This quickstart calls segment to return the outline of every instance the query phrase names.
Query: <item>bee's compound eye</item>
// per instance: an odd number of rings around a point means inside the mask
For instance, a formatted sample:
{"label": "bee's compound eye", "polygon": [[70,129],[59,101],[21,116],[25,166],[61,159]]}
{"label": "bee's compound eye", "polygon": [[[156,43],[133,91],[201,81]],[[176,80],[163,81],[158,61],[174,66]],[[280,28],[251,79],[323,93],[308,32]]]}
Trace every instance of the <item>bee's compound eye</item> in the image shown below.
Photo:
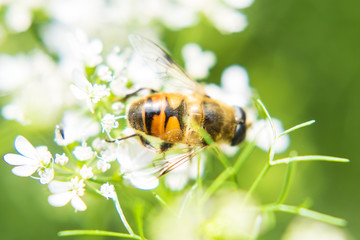
{"label": "bee's compound eye", "polygon": [[246,133],[246,116],[245,111],[240,107],[236,107],[235,105],[234,109],[235,115],[235,120],[237,123],[235,127],[234,134],[234,136],[231,142],[231,146],[234,146],[240,143],[245,139]]}

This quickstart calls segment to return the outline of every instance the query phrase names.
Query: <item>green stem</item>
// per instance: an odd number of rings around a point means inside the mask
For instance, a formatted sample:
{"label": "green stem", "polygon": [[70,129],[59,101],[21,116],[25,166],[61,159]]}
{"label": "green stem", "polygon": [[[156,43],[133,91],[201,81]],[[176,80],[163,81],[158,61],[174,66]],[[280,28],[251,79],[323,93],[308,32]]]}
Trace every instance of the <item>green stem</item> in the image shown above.
{"label": "green stem", "polygon": [[169,212],[171,212],[174,216],[178,217],[178,214],[164,201],[158,194],[154,193],[153,193],[155,198],[161,203],[159,204],[162,204],[165,208],[169,210]]}
{"label": "green stem", "polygon": [[268,205],[263,208],[266,209],[264,210],[285,212],[299,215],[305,217],[331,224],[339,226],[345,226],[347,222],[346,221],[345,219],[339,218],[329,215],[318,212],[301,207],[281,204],[277,204],[275,205]]}
{"label": "green stem", "polygon": [[141,237],[137,235],[133,235],[122,233],[106,231],[98,230],[65,230],[67,231],[62,231],[58,232],[58,236],[62,237],[65,236],[87,235],[108,236],[117,237],[133,239],[142,239]]}
{"label": "green stem", "polygon": [[262,179],[265,175],[269,169],[271,165],[267,162],[265,166],[254,182],[251,186],[245,197],[244,202],[244,204],[248,201],[251,196]]}
{"label": "green stem", "polygon": [[286,198],[288,194],[290,188],[291,178],[294,171],[294,164],[292,162],[287,166],[287,170],[285,178],[285,182],[282,189],[281,194],[279,196],[278,200],[275,202],[278,204],[283,203]]}
{"label": "green stem", "polygon": [[205,203],[208,198],[226,181],[229,177],[233,175],[234,169],[232,168],[227,168],[218,176],[208,188],[204,194],[201,200],[201,204]]}
{"label": "green stem", "polygon": [[233,167],[226,168],[213,182],[208,188],[202,198],[201,202],[204,203],[221,185],[230,177],[235,175],[240,169],[242,165],[252,152],[254,150],[255,146],[255,142],[248,142],[244,147],[244,148],[239,156],[236,161]]}
{"label": "green stem", "polygon": [[66,155],[73,164],[75,164],[76,167],[76,161],[77,161],[70,150],[68,146],[64,146],[63,148]]}
{"label": "green stem", "polygon": [[137,204],[135,207],[135,219],[137,223],[138,229],[141,239],[145,239],[144,235],[143,224],[143,219],[144,205],[142,204]]}
{"label": "green stem", "polygon": [[121,207],[118,199],[117,195],[116,193],[113,199],[114,203],[115,203],[115,207],[120,217],[120,218],[124,225],[127,230],[131,236],[135,236],[135,235],[131,227],[127,221]]}
{"label": "green stem", "polygon": [[233,166],[234,171],[233,174],[236,174],[238,172],[245,161],[248,158],[255,148],[255,141],[251,141],[253,142],[247,142],[236,161],[234,165]]}

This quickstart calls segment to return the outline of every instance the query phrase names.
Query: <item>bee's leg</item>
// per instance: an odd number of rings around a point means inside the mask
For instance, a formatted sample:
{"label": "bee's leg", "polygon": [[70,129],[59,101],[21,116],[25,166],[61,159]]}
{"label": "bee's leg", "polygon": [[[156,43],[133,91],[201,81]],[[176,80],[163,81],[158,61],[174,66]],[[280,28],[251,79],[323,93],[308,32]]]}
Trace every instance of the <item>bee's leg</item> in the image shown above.
{"label": "bee's leg", "polygon": [[130,138],[140,136],[139,134],[133,134],[131,135],[115,139],[105,139],[106,143],[107,142],[113,143],[116,142]]}
{"label": "bee's leg", "polygon": [[153,89],[149,88],[140,88],[135,91],[126,95],[125,97],[120,100],[125,101],[128,99],[128,98],[133,96],[144,90],[147,90],[152,93],[156,93],[157,91]]}
{"label": "bee's leg", "polygon": [[168,150],[175,145],[173,144],[175,143],[164,142],[162,144],[161,142],[160,149],[160,153],[164,152]]}
{"label": "bee's leg", "polygon": [[156,148],[152,145],[151,144],[149,141],[142,136],[141,135],[137,135],[139,136],[139,139],[142,145],[152,151],[158,153],[162,153],[160,152],[161,150]]}
{"label": "bee's leg", "polygon": [[109,139],[105,139],[106,142],[114,143],[120,141],[125,140],[129,138],[135,137],[139,137],[139,139],[142,145],[152,151],[157,153],[161,153],[164,152],[160,149],[155,148],[150,142],[141,135],[139,134],[133,134],[128,136],[127,136],[111,140]]}

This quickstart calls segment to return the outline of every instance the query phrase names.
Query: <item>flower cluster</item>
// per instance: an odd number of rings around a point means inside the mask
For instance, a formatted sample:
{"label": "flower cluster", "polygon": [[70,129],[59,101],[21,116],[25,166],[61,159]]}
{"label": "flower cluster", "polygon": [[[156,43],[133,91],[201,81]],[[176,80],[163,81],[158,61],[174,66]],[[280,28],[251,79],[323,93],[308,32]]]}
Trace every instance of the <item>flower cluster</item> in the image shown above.
{"label": "flower cluster", "polygon": [[[70,87],[74,99],[79,99],[72,102],[73,110],[69,110],[64,113],[62,122],[56,126],[54,141],[66,151],[53,154],[44,146],[34,148],[23,136],[18,136],[15,140],[15,148],[19,154],[6,154],[3,159],[9,164],[14,165],[13,173],[19,176],[29,176],[39,179],[41,184],[49,184],[49,189],[52,194],[49,198],[49,203],[54,206],[62,206],[70,202],[75,209],[81,211],[87,208],[82,198],[88,185],[92,186],[104,179],[120,175],[124,183],[129,183],[137,188],[147,190],[155,188],[159,185],[159,180],[156,176],[157,168],[151,167],[155,154],[142,146],[132,139],[116,142],[117,137],[131,135],[133,130],[127,127],[125,122],[120,120],[126,117],[125,107],[128,102],[118,101],[128,93],[139,87],[144,87],[144,78],[148,87],[155,89],[157,82],[147,80],[151,78],[156,79],[157,75],[151,72],[137,56],[133,54],[126,48],[115,47],[105,55],[102,50],[102,42],[98,39],[88,39],[83,33],[77,32],[78,41],[73,43],[82,43],[82,48],[78,47],[79,55],[82,59],[82,68],[76,68],[73,72]],[[221,78],[221,87],[213,84],[206,85],[205,89],[210,96],[231,105],[241,106],[249,109],[247,114],[251,117],[251,102],[252,92],[246,70],[238,65],[232,65],[225,69]],[[186,69],[197,78],[203,78],[207,76],[211,67],[215,64],[216,58],[213,52],[202,50],[199,45],[192,43],[184,46],[183,53]],[[181,190],[198,175],[203,173],[205,155],[202,155],[200,164],[193,160],[191,164],[183,165],[165,177],[166,186],[173,191]],[[266,127],[266,122],[253,118],[254,133],[249,133],[249,139],[256,142],[261,149],[268,150],[271,145],[271,129]],[[288,145],[288,140],[279,144],[278,151],[284,151]],[[281,129],[281,123],[276,123],[276,127]],[[108,199],[109,194],[104,194]],[[105,139],[111,140],[106,143]]]}

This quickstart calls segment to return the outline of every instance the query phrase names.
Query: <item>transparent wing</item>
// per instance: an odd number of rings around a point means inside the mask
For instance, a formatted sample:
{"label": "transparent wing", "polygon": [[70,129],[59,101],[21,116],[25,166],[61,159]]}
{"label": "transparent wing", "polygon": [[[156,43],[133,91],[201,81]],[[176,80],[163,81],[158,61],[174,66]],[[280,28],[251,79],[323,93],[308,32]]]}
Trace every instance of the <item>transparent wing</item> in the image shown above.
{"label": "transparent wing", "polygon": [[132,34],[134,35],[129,35],[129,40],[131,44],[137,53],[139,53],[147,64],[154,72],[158,74],[160,78],[164,81],[164,86],[169,85],[180,92],[183,91],[195,93],[205,95],[203,87],[190,77],[178,64],[173,61],[167,52],[158,45],[150,40],[138,35]]}

